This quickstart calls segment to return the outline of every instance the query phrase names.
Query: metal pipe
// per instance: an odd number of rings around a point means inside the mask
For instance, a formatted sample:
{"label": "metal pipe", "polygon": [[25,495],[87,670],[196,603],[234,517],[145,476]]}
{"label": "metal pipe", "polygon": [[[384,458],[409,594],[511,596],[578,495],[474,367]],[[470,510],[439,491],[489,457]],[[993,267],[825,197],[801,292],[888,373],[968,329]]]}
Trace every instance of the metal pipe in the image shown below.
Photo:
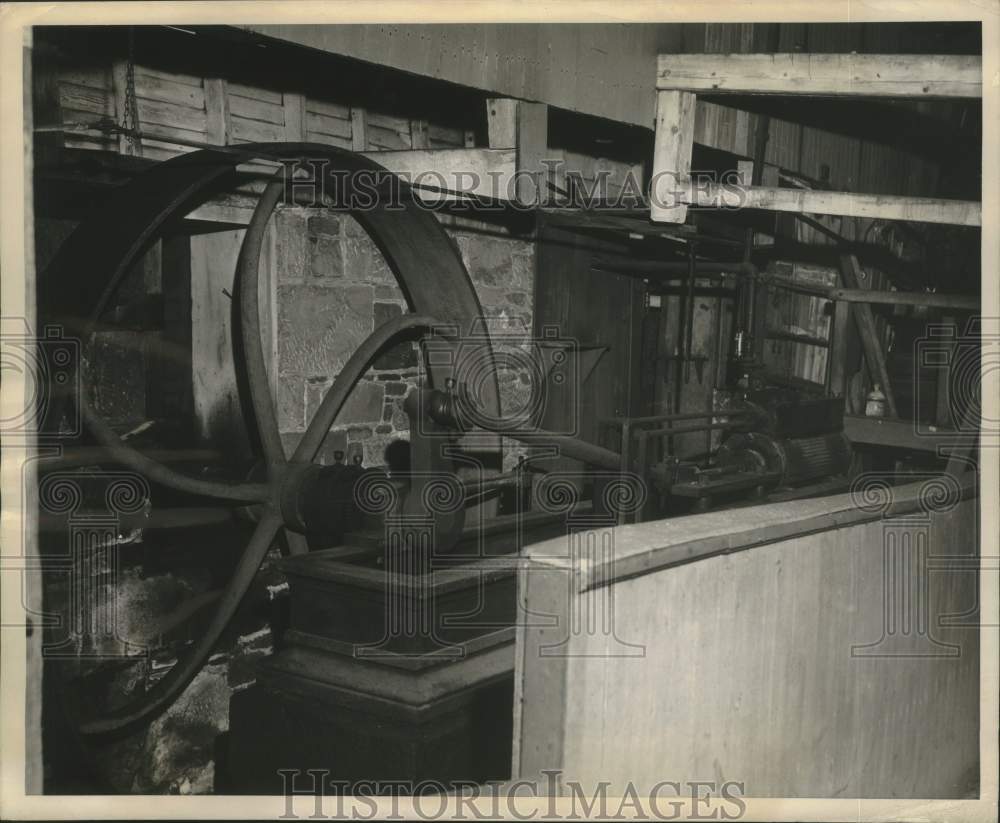
{"label": "metal pipe", "polygon": [[746,410],[738,410],[722,412],[714,410],[707,411],[639,417],[623,417],[609,418],[601,421],[604,425],[619,424],[627,422],[634,425],[638,424],[699,419],[707,417],[725,416],[730,418],[748,416],[753,412]]}
{"label": "metal pipe", "polygon": [[522,481],[517,472],[509,472],[482,479],[469,479],[461,481],[466,497],[476,497],[504,489],[516,486]]}
{"label": "metal pipe", "polygon": [[[648,447],[648,443],[649,439],[647,431],[640,429],[637,433],[637,446],[636,473],[643,478],[647,477]],[[642,520],[642,513],[638,512],[632,513],[630,517],[626,511],[620,510],[618,516],[618,524],[622,525],[630,519],[633,522],[638,522]]]}
{"label": "metal pipe", "polygon": [[[737,293],[735,289],[722,287],[703,287],[695,289],[695,295],[699,297],[722,298],[733,298]],[[650,294],[673,296],[680,296],[685,294],[686,290],[680,286],[658,286],[651,284],[653,287],[648,290]]]}
{"label": "metal pipe", "polygon": [[[695,296],[694,291],[696,274],[695,265],[695,245],[692,241],[688,248],[688,262],[687,285],[688,289],[686,307],[685,330],[685,339],[683,355],[684,361],[684,380],[686,384],[690,379],[693,344],[693,327]],[[678,409],[680,404],[678,400]]]}
{"label": "metal pipe", "polygon": [[621,470],[621,455],[608,449],[568,436],[542,430],[533,432],[515,433],[495,430],[499,433],[525,443],[536,444],[553,445],[561,452],[561,456],[577,459],[589,464],[614,471]]}
{"label": "metal pipe", "polygon": [[[711,442],[712,438],[711,429],[706,428],[705,433],[705,454],[708,455],[711,453]],[[706,402],[708,407],[708,411],[714,415],[713,402],[714,400],[713,396],[714,392],[706,394]]]}
{"label": "metal pipe", "polygon": [[622,423],[620,469],[624,473],[630,470],[631,454],[631,432],[632,422],[627,419]]}
{"label": "metal pipe", "polygon": [[424,410],[435,422],[463,431],[477,429],[505,436],[521,442],[554,446],[562,456],[580,460],[586,463],[616,471],[621,469],[622,454],[569,436],[537,428],[524,429],[520,424],[522,419],[504,420],[491,414],[481,414],[472,406],[466,408],[466,414],[459,413],[458,404],[464,400],[461,396],[440,390],[431,390],[420,393],[411,393],[408,402],[424,405]]}
{"label": "metal pipe", "polygon": [[[689,274],[689,261],[631,261],[627,264],[597,258],[592,264],[592,269],[616,273],[658,275]],[[745,274],[756,273],[757,269],[752,263],[739,261],[727,262],[696,260],[696,274],[700,276],[719,276],[727,274]]]}
{"label": "metal pipe", "polygon": [[658,436],[667,436],[717,430],[737,427],[737,423],[731,421],[725,423],[707,424],[677,428],[667,427],[659,429],[644,430],[644,434],[649,437]]}
{"label": "metal pipe", "polygon": [[749,348],[751,360],[756,361],[760,341],[757,340],[756,327],[757,280],[754,278],[749,278],[747,284],[746,320],[745,329],[746,333],[749,337]]}

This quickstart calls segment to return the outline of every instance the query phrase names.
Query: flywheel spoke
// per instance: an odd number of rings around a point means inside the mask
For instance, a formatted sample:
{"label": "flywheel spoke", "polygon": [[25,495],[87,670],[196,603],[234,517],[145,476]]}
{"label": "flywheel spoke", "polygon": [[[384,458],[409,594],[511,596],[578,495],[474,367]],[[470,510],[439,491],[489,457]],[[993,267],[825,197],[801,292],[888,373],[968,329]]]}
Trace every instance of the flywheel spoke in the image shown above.
{"label": "flywheel spoke", "polygon": [[82,417],[88,428],[106,450],[110,459],[135,471],[164,486],[187,493],[221,499],[248,502],[265,502],[272,498],[271,489],[265,484],[251,483],[231,484],[194,478],[178,472],[126,445],[120,438],[90,407],[85,391],[80,391],[76,401]]}
{"label": "flywheel spoke", "polygon": [[325,438],[353,387],[361,378],[374,359],[385,346],[403,332],[416,329],[430,331],[442,325],[438,320],[424,315],[408,314],[392,320],[376,329],[359,347],[348,360],[327,392],[296,448],[292,460],[306,462],[314,460]]}

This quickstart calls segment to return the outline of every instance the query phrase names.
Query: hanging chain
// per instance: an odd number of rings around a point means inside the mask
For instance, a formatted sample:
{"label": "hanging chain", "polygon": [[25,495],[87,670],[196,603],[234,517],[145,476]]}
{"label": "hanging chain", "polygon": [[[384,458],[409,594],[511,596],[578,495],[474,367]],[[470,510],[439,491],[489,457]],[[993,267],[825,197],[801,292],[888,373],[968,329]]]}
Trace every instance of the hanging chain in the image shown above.
{"label": "hanging chain", "polygon": [[126,68],[126,85],[122,119],[120,126],[127,139],[126,151],[128,155],[142,156],[142,137],[138,111],[134,72],[134,28],[130,27],[128,37],[128,58]]}

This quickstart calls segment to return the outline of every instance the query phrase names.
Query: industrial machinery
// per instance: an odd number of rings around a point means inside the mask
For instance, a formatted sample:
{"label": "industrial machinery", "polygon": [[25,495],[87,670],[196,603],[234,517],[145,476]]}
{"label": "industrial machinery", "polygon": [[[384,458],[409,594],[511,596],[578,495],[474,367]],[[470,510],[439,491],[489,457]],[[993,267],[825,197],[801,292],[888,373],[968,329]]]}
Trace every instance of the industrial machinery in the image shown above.
{"label": "industrial machinery", "polygon": [[[461,471],[456,458],[464,437],[478,432],[482,448],[498,448],[497,434],[556,449],[602,476],[587,484],[595,513],[609,498],[600,491],[614,473],[628,475],[656,490],[666,512],[681,498],[703,500],[803,484],[846,471],[850,452],[841,430],[841,401],[803,398],[788,390],[750,390],[723,412],[625,420],[620,452],[502,417],[490,345],[464,346],[462,336],[482,314],[475,292],[453,243],[408,187],[369,159],[346,151],[313,144],[250,144],[224,149],[195,151],[160,164],[111,194],[105,208],[80,225],[62,247],[43,279],[44,317],[86,337],[123,275],[166,227],[235,179],[237,165],[262,157],[282,164],[261,195],[241,248],[234,291],[243,361],[238,364],[262,460],[246,482],[227,483],[184,475],[130,448],[90,409],[85,391],[61,400],[76,404],[90,432],[110,458],[163,487],[222,500],[246,511],[257,525],[203,635],[156,685],[107,714],[82,720],[84,733],[111,735],[145,722],[169,706],[208,659],[279,533],[286,535],[292,604],[291,632],[260,685],[270,697],[241,695],[232,713],[233,734],[252,735],[257,724],[276,729],[297,721],[322,752],[344,734],[358,746],[375,731],[407,732],[412,743],[392,768],[421,771],[431,760],[448,777],[495,777],[504,760],[469,767],[470,753],[453,743],[486,718],[507,717],[514,600],[514,566],[469,559],[471,540],[505,544],[486,553],[514,555],[525,542],[559,533],[565,522],[550,512],[538,512],[466,529],[466,504],[510,487],[522,490],[530,474]],[[413,312],[377,328],[344,365],[290,458],[283,451],[266,373],[259,326],[258,265],[266,222],[284,198],[314,198],[321,188],[328,207],[349,211],[373,237],[398,279]],[[409,471],[392,478],[377,470],[312,462],[352,388],[380,352],[401,338],[423,339],[427,384],[406,399],[411,422]],[[377,659],[359,660],[356,644],[370,643],[387,598],[410,609],[468,613],[477,590],[490,618],[436,639],[463,650],[461,688],[442,676],[441,643],[391,646]],[[675,460],[649,445],[687,430],[726,429],[722,446],[707,465]],[[305,694],[329,705],[338,722],[362,723],[351,731],[331,726],[321,733],[309,710],[296,708]],[[428,718],[452,717],[450,756],[441,758],[443,731],[430,736]],[[454,381],[466,358],[477,358],[475,373],[485,375],[474,388]],[[407,579],[450,568],[448,581],[415,588]],[[379,752],[366,750],[353,758],[363,775],[377,769]],[[288,169],[300,163],[314,170],[312,178],[292,177]],[[482,709],[483,694],[502,705],[500,711]],[[448,557],[464,557],[466,578]],[[640,449],[632,451],[632,435],[639,433]]]}
{"label": "industrial machinery", "polygon": [[[689,421],[684,427],[676,426],[677,417],[654,421],[660,428],[633,430],[638,436],[640,446],[634,458],[636,470],[655,484],[661,499],[682,498],[696,501],[695,509],[704,510],[715,502],[733,499],[750,491],[756,499],[779,489],[799,489],[797,497],[816,492],[810,485],[838,478],[845,482],[851,459],[851,446],[843,431],[843,400],[838,398],[806,397],[794,390],[783,388],[767,388],[745,393],[726,410],[700,415],[681,415]],[[652,461],[649,441],[656,437],[666,440],[684,432],[707,432],[716,429],[724,430],[722,442],[707,464],[669,458]],[[658,514],[667,514],[671,509],[666,503]],[[697,423],[697,417],[710,419]]]}

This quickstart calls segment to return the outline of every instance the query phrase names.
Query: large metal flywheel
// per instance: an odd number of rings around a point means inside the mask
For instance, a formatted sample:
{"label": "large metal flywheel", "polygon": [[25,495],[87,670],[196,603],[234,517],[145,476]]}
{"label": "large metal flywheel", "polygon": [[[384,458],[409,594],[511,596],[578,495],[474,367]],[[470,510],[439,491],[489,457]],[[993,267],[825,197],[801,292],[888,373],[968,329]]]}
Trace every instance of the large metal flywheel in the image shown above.
{"label": "large metal flywheel", "polygon": [[[114,732],[150,718],[170,704],[203,666],[246,593],[265,555],[283,528],[291,552],[305,552],[309,523],[303,522],[299,504],[315,474],[313,464],[325,437],[349,393],[379,352],[399,338],[435,335],[434,345],[450,349],[450,357],[424,358],[429,387],[443,388],[467,357],[493,359],[488,346],[466,347],[458,339],[478,323],[481,307],[457,250],[432,213],[419,204],[406,184],[366,157],[327,146],[304,143],[245,144],[233,149],[199,150],[159,164],[113,192],[100,211],[81,223],[64,244],[41,280],[41,312],[47,323],[60,323],[68,334],[87,340],[123,276],[165,229],[236,179],[236,167],[255,158],[283,163],[261,195],[242,243],[233,295],[238,304],[240,342],[249,397],[242,398],[245,412],[251,409],[267,475],[256,482],[225,483],[186,476],[129,448],[89,407],[86,390],[63,400],[76,404],[86,425],[112,459],[166,487],[255,507],[257,525],[219,601],[206,632],[155,686],[113,714],[85,722],[82,731],[99,734]],[[276,207],[307,187],[286,173],[289,165],[304,165],[322,176],[332,207],[346,210],[365,227],[395,273],[412,312],[374,330],[349,359],[328,392],[291,458],[285,458],[266,371],[258,317],[258,266],[265,227]],[[413,448],[414,478],[455,470],[441,448]],[[477,399],[485,413],[499,419],[499,398],[495,375]],[[438,533],[444,540],[462,530],[462,511],[439,515]],[[422,499],[418,481],[404,505],[419,508]]]}

